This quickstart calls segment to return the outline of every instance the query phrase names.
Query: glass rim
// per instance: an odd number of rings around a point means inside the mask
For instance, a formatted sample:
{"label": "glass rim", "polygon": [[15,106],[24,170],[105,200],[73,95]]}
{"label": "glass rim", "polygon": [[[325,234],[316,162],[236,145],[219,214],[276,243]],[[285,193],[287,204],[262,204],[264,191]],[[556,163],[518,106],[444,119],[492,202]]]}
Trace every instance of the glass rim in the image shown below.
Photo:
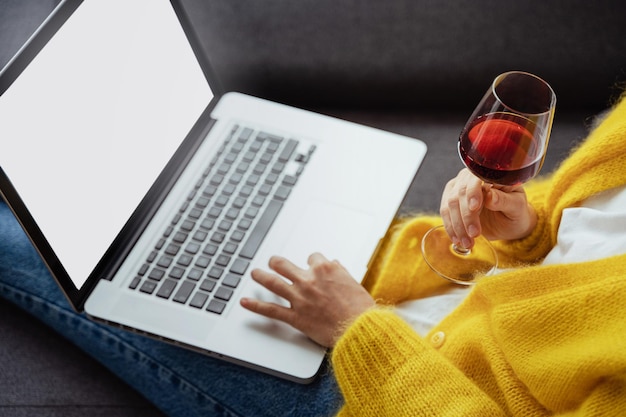
{"label": "glass rim", "polygon": [[[505,107],[516,113],[531,116],[539,116],[551,113],[553,112],[556,106],[556,94],[549,83],[540,77],[532,73],[524,71],[513,70],[502,73],[495,77],[491,85],[492,92],[495,98]],[[528,112],[524,112],[514,108],[506,103],[502,99],[498,94],[496,88],[497,86],[503,79],[513,74],[524,75],[535,79],[548,88],[550,95],[550,104],[546,111],[536,113]]]}

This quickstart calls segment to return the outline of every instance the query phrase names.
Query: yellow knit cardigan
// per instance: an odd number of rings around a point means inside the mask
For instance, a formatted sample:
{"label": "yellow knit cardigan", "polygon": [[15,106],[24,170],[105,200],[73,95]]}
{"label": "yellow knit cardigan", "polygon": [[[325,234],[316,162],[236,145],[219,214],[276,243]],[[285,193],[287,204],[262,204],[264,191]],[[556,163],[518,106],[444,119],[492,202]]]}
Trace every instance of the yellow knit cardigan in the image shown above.
{"label": "yellow knit cardigan", "polygon": [[[593,194],[626,184],[626,99],[623,99],[549,179],[535,181],[527,187],[529,200],[538,212],[540,222],[530,236],[518,241],[494,242],[505,265],[525,265],[512,271],[480,280],[463,303],[424,338],[419,337],[390,307],[377,307],[363,314],[349,326],[331,354],[334,371],[345,400],[340,416],[537,416],[556,415],[579,416],[626,416],[626,254],[584,263],[544,266],[536,265],[554,245],[563,208],[576,206]],[[441,220],[435,217],[421,217],[401,222],[365,284],[381,306],[429,295],[450,284],[433,274],[421,258],[419,246],[423,233]]]}

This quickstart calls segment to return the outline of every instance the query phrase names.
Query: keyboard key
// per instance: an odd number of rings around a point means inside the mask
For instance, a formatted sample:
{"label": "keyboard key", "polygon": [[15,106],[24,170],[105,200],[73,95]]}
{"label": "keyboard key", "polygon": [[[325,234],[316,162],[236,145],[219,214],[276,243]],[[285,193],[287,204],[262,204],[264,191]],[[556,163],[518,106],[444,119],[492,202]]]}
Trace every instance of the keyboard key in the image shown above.
{"label": "keyboard key", "polygon": [[244,259],[238,258],[233,262],[233,264],[230,269],[230,272],[240,275],[243,275],[246,271],[249,265],[249,262]]}
{"label": "keyboard key", "polygon": [[[241,162],[236,168],[236,172],[242,173],[246,173],[248,171],[249,167],[249,161],[252,161],[254,157],[254,154],[250,152],[250,159],[247,159],[247,156],[244,156],[244,161]],[[249,153],[245,154],[248,155],[248,154]]]}
{"label": "keyboard key", "polygon": [[249,197],[251,194],[253,190],[254,189],[250,186],[244,186],[240,189],[239,194],[244,197]]}
{"label": "keyboard key", "polygon": [[230,208],[225,215],[226,218],[233,220],[237,218],[239,216],[240,210],[235,208]]}
{"label": "keyboard key", "polygon": [[243,239],[245,235],[245,233],[239,230],[235,230],[231,235],[230,239],[233,241],[237,242],[241,242]]}
{"label": "keyboard key", "polygon": [[248,141],[251,136],[253,132],[254,131],[250,128],[246,127],[247,128],[243,128],[239,136],[239,140]]}
{"label": "keyboard key", "polygon": [[199,267],[200,268],[206,268],[210,263],[211,259],[207,257],[201,256],[196,261],[195,265]]}
{"label": "keyboard key", "polygon": [[208,234],[208,232],[203,230],[197,230],[194,234],[192,238],[195,241],[199,242],[203,242],[207,238]]}
{"label": "keyboard key", "polygon": [[200,197],[196,202],[196,206],[203,209],[207,207],[209,205],[210,199],[206,197]]}
{"label": "keyboard key", "polygon": [[230,274],[227,274],[223,280],[223,285],[234,288],[236,288],[241,280],[241,277],[237,275],[229,273]]}
{"label": "keyboard key", "polygon": [[230,242],[224,246],[223,251],[225,253],[231,255],[235,253],[238,247],[238,245]]}
{"label": "keyboard key", "polygon": [[157,286],[157,283],[153,281],[146,280],[140,287],[140,291],[144,293],[151,294],[153,293]]}
{"label": "keyboard key", "polygon": [[273,153],[277,151],[279,147],[280,144],[277,142],[272,141],[271,144],[270,142],[266,148],[266,152],[271,153]]}
{"label": "keyboard key", "polygon": [[282,162],[284,162],[288,161],[296,148],[298,144],[298,141],[294,139],[289,139],[280,154],[278,160]]}
{"label": "keyboard key", "polygon": [[186,246],[185,251],[186,252],[193,255],[197,254],[200,249],[200,244],[193,242],[191,242]]}
{"label": "keyboard key", "polygon": [[238,197],[234,199],[233,203],[233,207],[237,209],[241,209],[245,204],[246,203],[246,199],[242,197]]}
{"label": "keyboard key", "polygon": [[152,251],[148,257],[146,261],[148,263],[152,263],[156,258],[158,256],[158,252],[156,251]]}
{"label": "keyboard key", "polygon": [[189,305],[196,308],[202,308],[206,302],[209,296],[205,293],[200,292],[196,292],[192,298]]}
{"label": "keyboard key", "polygon": [[209,185],[203,190],[203,194],[209,196],[209,197],[214,195],[217,191],[217,187],[214,185]]}
{"label": "keyboard key", "polygon": [[236,189],[236,186],[233,184],[226,184],[222,190],[222,192],[224,195],[229,196],[233,194]]}
{"label": "keyboard key", "polygon": [[176,287],[177,281],[172,280],[170,279],[166,279],[161,286],[158,291],[156,295],[159,297],[167,299],[170,297],[175,287]]}
{"label": "keyboard key", "polygon": [[195,220],[199,219],[202,215],[203,211],[202,210],[198,208],[195,208],[191,210],[188,216],[193,219]]}
{"label": "keyboard key", "polygon": [[209,270],[208,275],[210,278],[219,279],[222,275],[224,271],[222,268],[217,267],[213,267]]}
{"label": "keyboard key", "polygon": [[254,142],[252,142],[249,148],[249,150],[253,153],[255,153],[260,150],[263,144],[263,140],[261,138],[257,137]]}
{"label": "keyboard key", "polygon": [[222,220],[218,226],[218,230],[219,229],[225,232],[229,231],[232,227],[233,224],[232,221],[224,220]]}
{"label": "keyboard key", "polygon": [[178,258],[177,263],[177,264],[185,267],[189,266],[192,262],[193,261],[193,257],[189,255],[185,254],[183,254]]}
{"label": "keyboard key", "polygon": [[218,249],[218,246],[213,244],[207,244],[203,251],[204,254],[211,256],[215,255]]}
{"label": "keyboard key", "polygon": [[215,264],[219,266],[226,267],[229,263],[231,259],[231,257],[226,255],[219,255],[216,259]]}
{"label": "keyboard key", "polygon": [[218,207],[222,207],[226,206],[229,200],[228,196],[224,195],[219,195],[215,201],[215,203]]}
{"label": "keyboard key", "polygon": [[272,159],[272,154],[270,153],[265,153],[261,156],[260,161],[261,162],[265,164],[268,164]]}
{"label": "keyboard key", "polygon": [[165,244],[166,243],[166,239],[161,237],[155,246],[156,251],[157,250],[161,250]]}
{"label": "keyboard key", "polygon": [[281,209],[283,205],[282,202],[275,200],[270,200],[269,204],[261,217],[259,221],[250,234],[239,255],[250,260],[253,258]]}
{"label": "keyboard key", "polygon": [[265,196],[259,195],[252,200],[251,204],[258,207],[262,206],[264,203],[266,198],[264,197]]}
{"label": "keyboard key", "polygon": [[253,174],[248,177],[246,181],[246,184],[250,186],[253,186],[257,185],[260,179],[259,175],[255,174]]}
{"label": "keyboard key", "polygon": [[216,285],[216,281],[210,279],[206,279],[201,283],[200,288],[201,290],[209,292],[213,291]]}
{"label": "keyboard key", "polygon": [[225,234],[220,232],[214,232],[210,239],[212,241],[210,242],[216,243],[218,244],[223,242],[225,238]]}
{"label": "keyboard key", "polygon": [[224,180],[224,176],[219,174],[215,174],[211,179],[210,182],[212,185],[219,186]]}
{"label": "keyboard key", "polygon": [[181,244],[184,243],[188,236],[188,233],[178,232],[174,235],[173,240],[174,242],[181,243]]}
{"label": "keyboard key", "polygon": [[233,290],[223,286],[219,288],[218,289],[215,294],[215,298],[217,298],[225,301],[229,301],[233,294]]}
{"label": "keyboard key", "polygon": [[206,309],[208,311],[212,312],[216,314],[222,314],[226,306],[226,304],[220,301],[216,300],[211,300],[208,305]]}
{"label": "keyboard key", "polygon": [[253,219],[258,215],[259,209],[255,207],[250,207],[245,211],[244,215],[246,218]]}
{"label": "keyboard key", "polygon": [[204,229],[209,230],[214,226],[215,222],[215,220],[210,218],[205,218],[200,225],[200,227]]}
{"label": "keyboard key", "polygon": [[167,254],[173,256],[177,255],[181,247],[179,245],[172,243],[171,243],[166,247],[165,252]]}
{"label": "keyboard key", "polygon": [[187,300],[195,287],[195,284],[189,281],[184,281],[179,289],[173,299],[173,301],[178,302],[184,304]]}
{"label": "keyboard key", "polygon": [[185,220],[182,224],[181,226],[181,230],[188,232],[192,231],[195,226],[195,222],[189,220]]}
{"label": "keyboard key", "polygon": [[201,270],[194,268],[192,268],[188,274],[187,277],[187,279],[195,281],[197,281],[201,279],[203,273]]}
{"label": "keyboard key", "polygon": [[265,181],[266,184],[273,185],[278,181],[278,174],[272,173],[271,173],[266,176]]}
{"label": "keyboard key", "polygon": [[284,177],[282,182],[284,185],[291,186],[295,185],[297,181],[297,177],[296,176],[288,175]]}
{"label": "keyboard key", "polygon": [[130,282],[129,288],[134,290],[135,289],[137,288],[141,280],[141,277],[137,276]]}
{"label": "keyboard key", "polygon": [[252,223],[251,220],[247,219],[242,219],[239,223],[237,227],[242,230],[248,230],[250,227]]}
{"label": "keyboard key", "polygon": [[161,269],[155,268],[149,273],[148,278],[153,279],[151,280],[159,281],[164,277],[165,273],[165,271]]}
{"label": "keyboard key", "polygon": [[266,184],[262,184],[258,191],[259,195],[265,196],[269,195],[272,189],[272,187],[270,184],[264,183]]}
{"label": "keyboard key", "polygon": [[172,264],[173,260],[173,258],[169,256],[165,256],[165,255],[161,257],[157,263],[158,266],[167,269]]}
{"label": "keyboard key", "polygon": [[173,268],[172,268],[169,273],[169,277],[177,280],[181,279],[184,275],[185,273],[185,269],[177,266]]}
{"label": "keyboard key", "polygon": [[139,268],[138,275],[143,276],[146,274],[149,268],[149,264],[146,263],[145,265],[144,263],[140,269]]}
{"label": "keyboard key", "polygon": [[279,186],[274,195],[275,198],[282,201],[285,201],[288,197],[291,191],[291,189],[287,187],[280,185],[282,186]]}

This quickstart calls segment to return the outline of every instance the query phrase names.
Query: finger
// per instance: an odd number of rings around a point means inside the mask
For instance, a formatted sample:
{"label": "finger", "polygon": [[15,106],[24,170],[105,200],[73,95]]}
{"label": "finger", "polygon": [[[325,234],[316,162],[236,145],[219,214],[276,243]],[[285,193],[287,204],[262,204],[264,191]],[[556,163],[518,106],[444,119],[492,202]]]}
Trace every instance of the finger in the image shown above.
{"label": "finger", "polygon": [[313,266],[318,265],[325,262],[328,262],[328,259],[323,255],[320,253],[317,252],[313,253],[308,257],[307,262],[309,266]]}
{"label": "finger", "polygon": [[475,238],[480,234],[481,230],[479,215],[484,202],[483,187],[483,181],[473,176],[471,176],[465,188],[465,195],[460,201],[460,211],[466,235],[471,239]]}
{"label": "finger", "polygon": [[272,303],[266,302],[251,298],[243,297],[240,301],[241,306],[248,310],[272,319],[280,320],[289,324],[293,323],[293,316],[294,312],[289,308]]}
{"label": "finger", "polygon": [[452,179],[446,183],[446,185],[444,188],[440,205],[440,215],[442,219],[444,228],[445,228],[446,232],[454,244],[460,244],[460,241],[454,229],[452,217],[452,211],[450,205],[454,203],[450,199],[457,194],[454,191],[456,179]]}
{"label": "finger", "polygon": [[272,256],[269,261],[270,268],[290,281],[294,283],[306,278],[304,278],[306,271],[300,268],[287,259],[279,256]]}
{"label": "finger", "polygon": [[460,243],[456,235],[453,227],[449,209],[446,207],[442,207],[440,210],[440,214],[443,224],[445,230],[448,235],[454,244],[458,244]]}
{"label": "finger", "polygon": [[511,191],[496,189],[491,189],[485,202],[485,207],[490,210],[496,212],[500,212],[504,215],[510,218],[515,218],[524,205],[520,205],[519,195],[518,190],[509,190]]}
{"label": "finger", "polygon": [[290,301],[292,296],[292,286],[279,276],[260,269],[254,269],[251,273],[253,280],[280,297]]}
{"label": "finger", "polygon": [[465,200],[466,196],[466,187],[465,183],[460,183],[455,188],[453,196],[449,199],[448,204],[451,226],[453,230],[453,233],[457,240],[456,244],[461,244],[463,247],[470,248],[472,243],[467,235],[463,217],[461,201]]}

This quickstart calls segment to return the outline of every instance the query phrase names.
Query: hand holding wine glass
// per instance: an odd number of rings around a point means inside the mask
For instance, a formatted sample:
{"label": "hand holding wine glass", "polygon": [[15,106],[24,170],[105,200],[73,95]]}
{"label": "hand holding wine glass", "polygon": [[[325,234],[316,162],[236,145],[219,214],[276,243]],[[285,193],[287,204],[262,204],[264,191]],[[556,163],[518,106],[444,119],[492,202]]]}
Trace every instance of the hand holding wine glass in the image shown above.
{"label": "hand holding wine glass", "polygon": [[447,183],[442,196],[440,211],[447,234],[455,245],[470,248],[474,245],[473,239],[480,235],[490,240],[510,240],[525,237],[535,228],[537,217],[533,207],[528,203],[524,189],[520,186],[495,186],[491,184],[486,184],[464,167],[457,175]]}
{"label": "hand holding wine glass", "polygon": [[[528,228],[534,227],[535,218],[534,211],[527,205],[521,184],[534,177],[541,169],[547,148],[555,109],[556,97],[551,87],[543,80],[529,73],[514,71],[502,74],[497,77],[470,117],[460,136],[458,144],[459,155],[467,168],[458,178],[449,182],[444,193],[441,212],[445,226],[431,229],[422,240],[422,252],[425,260],[433,270],[443,277],[457,283],[471,286],[477,277],[490,274],[497,266],[497,256],[487,239],[509,239],[529,232]],[[506,213],[497,209],[498,198],[517,198],[506,205]],[[488,233],[481,234],[486,224]],[[506,230],[512,225],[518,228]],[[472,174],[477,178],[466,177]]]}

